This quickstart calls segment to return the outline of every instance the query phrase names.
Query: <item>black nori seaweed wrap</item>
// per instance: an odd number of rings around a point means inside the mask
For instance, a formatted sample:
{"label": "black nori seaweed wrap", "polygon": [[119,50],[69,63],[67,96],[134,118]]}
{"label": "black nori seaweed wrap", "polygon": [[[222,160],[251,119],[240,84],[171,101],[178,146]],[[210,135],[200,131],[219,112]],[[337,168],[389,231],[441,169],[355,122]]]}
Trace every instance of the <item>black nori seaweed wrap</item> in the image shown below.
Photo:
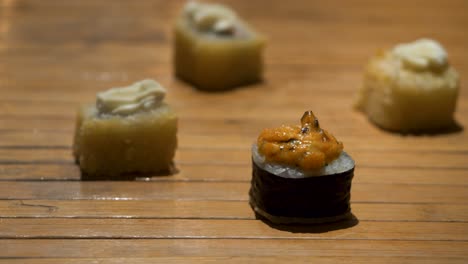
{"label": "black nori seaweed wrap", "polygon": [[351,217],[350,198],[351,182],[354,175],[354,167],[346,172],[336,174],[320,176],[315,176],[303,178],[284,178],[273,174],[261,168],[252,160],[253,166],[250,194],[250,204],[256,213],[276,224],[311,223],[323,223],[336,221]]}

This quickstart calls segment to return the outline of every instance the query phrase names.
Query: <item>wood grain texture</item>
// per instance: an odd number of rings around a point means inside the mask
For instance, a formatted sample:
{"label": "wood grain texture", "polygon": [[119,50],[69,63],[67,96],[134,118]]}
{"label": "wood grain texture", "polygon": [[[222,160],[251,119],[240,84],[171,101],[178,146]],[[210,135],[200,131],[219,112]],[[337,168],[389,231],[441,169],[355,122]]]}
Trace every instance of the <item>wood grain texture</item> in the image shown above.
{"label": "wood grain texture", "polygon": [[234,220],[206,219],[48,219],[40,218],[34,219],[29,218],[25,219],[3,219],[0,228],[0,238],[119,238],[167,238],[171,239],[188,238],[202,238],[213,239],[236,238],[267,239],[324,239],[347,240],[405,240],[436,241],[467,241],[465,235],[468,231],[468,223],[401,222],[394,222],[372,221],[356,225],[351,228],[342,228],[353,224],[344,222],[317,226],[295,226],[284,228],[290,232],[270,227],[261,221],[238,219]]}
{"label": "wood grain texture", "polygon": [[[0,204],[0,217],[5,218],[123,218],[128,219],[132,218],[179,219],[255,219],[254,214],[250,208],[245,205],[245,201],[175,200],[153,200],[149,201],[135,200],[9,200],[2,200]],[[352,209],[354,214],[362,221],[402,221],[425,222],[468,222],[468,206],[464,204],[440,204],[390,203],[378,203],[354,202]]]}
{"label": "wood grain texture", "polygon": [[[352,182],[357,183],[405,184],[457,185],[462,186],[466,185],[466,170],[462,169],[458,169],[414,168],[378,168],[374,167],[364,168],[359,168],[359,175]],[[228,182],[246,182],[250,181],[250,177],[251,169],[250,165],[243,165],[229,166],[229,170],[223,169],[227,165],[219,164],[184,164],[183,169],[179,171],[170,177],[142,177],[138,180],[151,181],[194,181],[215,182],[219,181]],[[3,164],[1,169],[2,175],[0,181],[76,181],[80,180],[80,173],[79,169],[76,165],[71,163],[55,164],[41,164],[27,163],[19,164],[11,163],[9,164]]]}
{"label": "wood grain texture", "polygon": [[[17,200],[44,199],[75,200],[162,200],[210,200],[245,201],[247,205],[250,183],[246,182],[148,182],[143,181],[133,182],[120,182],[116,181],[98,182],[86,182],[66,181],[42,182],[38,181],[30,182],[18,181],[10,182],[4,181],[0,186],[0,199],[13,199]],[[399,203],[437,203],[464,204],[468,197],[468,186],[442,185],[432,185],[382,184],[376,183],[374,184],[353,184],[353,191],[351,197],[352,202]]]}
{"label": "wood grain texture", "polygon": [[309,256],[305,257],[290,256],[272,257],[239,257],[235,256],[233,257],[165,257],[143,258],[93,258],[60,258],[52,259],[48,258],[34,259],[14,259],[0,260],[0,263],[17,264],[15,263],[28,264],[41,264],[70,263],[74,264],[89,263],[107,264],[108,263],[133,263],[137,264],[146,263],[230,263],[276,263],[281,262],[281,263],[294,261],[296,263],[340,263],[344,262],[353,263],[427,263],[440,263],[443,261],[450,261],[450,263],[465,263],[465,258],[439,258],[417,257],[313,257]]}
{"label": "wood grain texture", "polygon": [[[468,254],[464,249],[468,246],[468,242],[452,241],[408,241],[394,240],[390,241],[382,240],[361,240],[289,239],[225,239],[221,241],[216,239],[180,239],[176,240],[164,239],[69,239],[65,240],[55,239],[0,239],[0,244],[5,250],[0,251],[0,258],[18,258],[26,256],[33,258],[64,258],[95,257],[99,258],[114,257],[126,257],[131,251],[133,257],[163,257],[174,256],[175,252],[180,256],[254,256],[261,257],[276,256],[289,256],[293,257],[310,256],[331,257],[335,256],[360,257],[372,256],[381,257],[399,257],[466,258]],[[57,248],[64,248],[58,251]]]}
{"label": "wood grain texture", "polygon": [[[468,153],[463,152],[452,152],[446,153],[442,152],[422,151],[418,152],[412,151],[382,151],[367,149],[359,151],[348,151],[357,163],[364,168],[400,167],[405,168],[440,169],[468,169],[467,158],[468,160]],[[218,148],[203,149],[193,148],[183,148],[179,148],[174,161],[177,167],[182,167],[187,164],[192,165],[221,165],[232,166],[236,165],[245,166],[249,166],[251,155],[249,148],[244,149]],[[56,164],[70,164],[75,163],[71,153],[71,148],[54,148],[32,149],[25,148],[21,149],[9,148],[4,149],[0,149],[0,163],[9,164],[39,163]],[[440,161],[445,158],[444,162]]]}
{"label": "wood grain texture", "polygon": [[[468,37],[466,33],[468,1],[460,0],[373,1],[369,0],[344,1],[270,0],[219,0],[234,8],[259,31],[267,36],[264,82],[223,93],[203,93],[176,79],[172,69],[172,26],[185,1],[144,0],[140,1],[60,1],[0,0],[0,263],[308,263],[468,263],[468,93],[465,82],[468,78]],[[256,219],[247,202],[251,175],[250,147],[263,128],[296,123],[305,110],[314,110],[322,125],[340,139],[357,164],[352,190],[352,209],[356,219],[345,223],[310,227],[274,228]],[[81,182],[79,168],[74,164],[71,152],[76,110],[80,104],[94,102],[96,92],[110,87],[121,86],[143,78],[155,78],[169,90],[167,100],[179,114],[179,145],[175,161],[178,171],[174,175],[162,177],[142,177],[134,181],[109,181]],[[352,108],[354,96],[362,81],[362,70],[367,60],[378,50],[421,37],[436,38],[448,49],[450,61],[459,73],[462,83],[455,117],[460,129],[446,133],[423,135],[402,135],[381,130]]]}

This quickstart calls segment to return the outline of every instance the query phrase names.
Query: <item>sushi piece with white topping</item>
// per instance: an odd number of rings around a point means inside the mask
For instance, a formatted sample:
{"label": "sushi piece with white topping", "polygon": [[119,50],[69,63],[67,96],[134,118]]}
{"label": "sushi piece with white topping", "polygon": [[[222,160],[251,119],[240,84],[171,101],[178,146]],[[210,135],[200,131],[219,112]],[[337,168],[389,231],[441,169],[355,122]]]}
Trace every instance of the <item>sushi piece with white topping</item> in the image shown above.
{"label": "sushi piece with white topping", "polygon": [[97,94],[96,104],[82,106],[78,111],[73,148],[73,154],[83,173],[89,179],[98,178],[115,179],[122,175],[129,173],[167,173],[171,171],[177,143],[177,115],[168,104],[164,102],[166,91],[163,87],[153,80],[144,80],[125,87],[110,89]]}
{"label": "sushi piece with white topping", "polygon": [[262,79],[263,63],[262,54],[265,43],[264,38],[258,34],[231,9],[223,5],[218,4],[200,3],[192,1],[187,3],[175,26],[175,44],[174,61],[175,73],[177,77],[192,84],[200,90],[211,91],[219,91],[257,82]]}
{"label": "sushi piece with white topping", "polygon": [[366,114],[369,120],[378,126],[387,130],[405,133],[418,133],[449,129],[455,125],[454,116],[459,89],[459,77],[454,68],[449,64],[447,52],[438,42],[428,39],[421,39],[411,43],[400,44],[389,50],[378,53],[371,59],[366,68],[364,79],[364,83],[357,96],[355,107]]}

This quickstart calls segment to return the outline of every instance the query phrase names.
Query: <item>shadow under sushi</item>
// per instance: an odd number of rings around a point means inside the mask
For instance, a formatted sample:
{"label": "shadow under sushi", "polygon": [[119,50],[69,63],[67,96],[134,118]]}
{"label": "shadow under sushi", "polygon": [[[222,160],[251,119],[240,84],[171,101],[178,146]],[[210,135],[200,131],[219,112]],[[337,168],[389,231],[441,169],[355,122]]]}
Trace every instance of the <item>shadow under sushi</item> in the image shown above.
{"label": "shadow under sushi", "polygon": [[310,225],[302,224],[277,224],[272,222],[258,213],[254,214],[258,220],[260,220],[269,226],[276,229],[293,233],[323,233],[332,231],[337,230],[349,228],[355,226],[359,224],[359,220],[355,215],[351,213],[351,216],[346,219],[334,222],[325,223],[319,224],[308,224]]}
{"label": "shadow under sushi", "polygon": [[412,133],[412,135],[421,136],[423,135],[434,136],[445,134],[454,134],[462,132],[464,129],[464,127],[460,124],[458,122],[454,122],[451,126],[441,129],[430,131],[423,133],[424,132],[416,133]]}
{"label": "shadow under sushi", "polygon": [[148,173],[126,173],[112,176],[108,175],[91,175],[81,171],[81,180],[84,181],[151,181],[152,178],[169,177],[178,173],[180,171],[174,167],[168,170],[164,171]]}
{"label": "shadow under sushi", "polygon": [[243,90],[247,90],[264,86],[268,82],[263,78],[259,79],[255,81],[249,82],[243,84],[239,84],[222,88],[220,89],[205,89],[201,88],[192,82],[183,78],[179,77],[177,77],[179,82],[182,83],[187,86],[200,92],[207,94],[216,94],[229,93],[234,91]]}
{"label": "shadow under sushi", "polygon": [[436,129],[429,130],[425,131],[414,131],[408,132],[393,130],[382,127],[375,123],[376,127],[383,131],[403,136],[434,136],[450,134],[454,134],[462,132],[464,128],[461,124],[456,121],[453,121],[455,122],[451,125],[447,127]]}

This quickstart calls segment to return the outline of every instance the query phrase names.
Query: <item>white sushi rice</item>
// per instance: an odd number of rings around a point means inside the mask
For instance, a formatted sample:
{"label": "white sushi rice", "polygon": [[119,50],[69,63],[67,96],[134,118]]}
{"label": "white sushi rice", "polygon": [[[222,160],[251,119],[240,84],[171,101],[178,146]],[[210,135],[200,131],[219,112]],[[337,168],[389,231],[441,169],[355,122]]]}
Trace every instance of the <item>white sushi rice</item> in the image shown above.
{"label": "white sushi rice", "polygon": [[322,169],[316,170],[305,171],[297,167],[286,166],[286,165],[270,163],[266,162],[265,157],[258,152],[257,144],[253,144],[252,149],[252,158],[256,165],[272,174],[285,178],[303,178],[317,176],[324,176],[334,174],[342,173],[351,169],[355,166],[355,162],[348,154],[343,151],[338,158],[333,161]]}

